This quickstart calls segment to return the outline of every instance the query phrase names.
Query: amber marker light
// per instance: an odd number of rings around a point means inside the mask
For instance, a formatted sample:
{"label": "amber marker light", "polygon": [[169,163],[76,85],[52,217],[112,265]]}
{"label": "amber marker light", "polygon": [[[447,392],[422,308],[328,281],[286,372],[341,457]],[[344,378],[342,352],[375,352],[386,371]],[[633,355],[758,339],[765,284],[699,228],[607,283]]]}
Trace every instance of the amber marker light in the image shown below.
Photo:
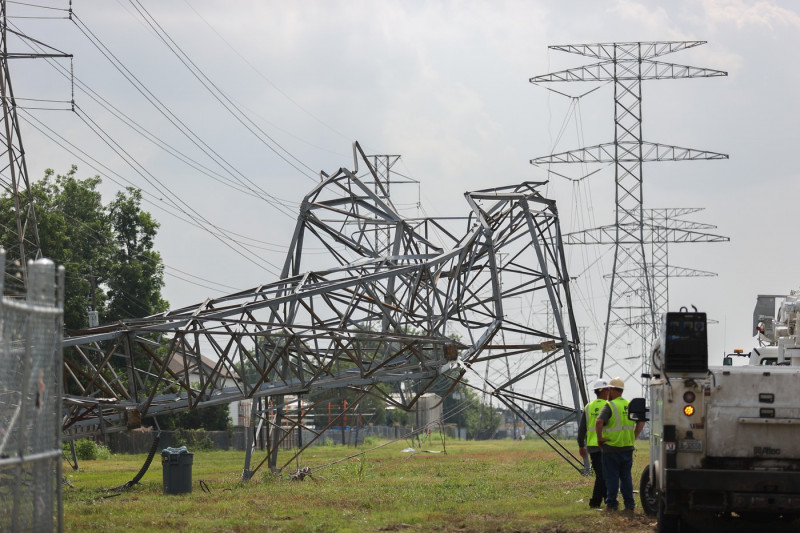
{"label": "amber marker light", "polygon": [[685,415],[690,416],[694,414],[695,410],[695,408],[691,405],[686,405],[683,410],[683,411]]}

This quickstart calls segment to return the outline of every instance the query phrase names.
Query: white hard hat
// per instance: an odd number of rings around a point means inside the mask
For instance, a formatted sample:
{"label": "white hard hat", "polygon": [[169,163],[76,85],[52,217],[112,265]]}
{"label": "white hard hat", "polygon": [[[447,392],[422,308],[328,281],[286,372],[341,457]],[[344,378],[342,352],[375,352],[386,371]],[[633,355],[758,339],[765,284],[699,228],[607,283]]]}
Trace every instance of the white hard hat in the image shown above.
{"label": "white hard hat", "polygon": [[603,389],[607,388],[609,385],[608,381],[602,378],[600,378],[593,383],[592,390],[596,390]]}
{"label": "white hard hat", "polygon": [[615,377],[610,380],[609,385],[610,387],[619,389],[624,390],[624,381],[619,377]]}

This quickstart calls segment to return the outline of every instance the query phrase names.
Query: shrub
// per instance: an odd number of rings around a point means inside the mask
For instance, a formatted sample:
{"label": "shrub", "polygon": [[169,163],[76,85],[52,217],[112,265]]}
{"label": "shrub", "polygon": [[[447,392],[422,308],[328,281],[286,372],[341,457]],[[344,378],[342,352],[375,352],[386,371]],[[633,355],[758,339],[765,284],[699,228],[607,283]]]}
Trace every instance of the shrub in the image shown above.
{"label": "shrub", "polygon": [[[87,439],[82,439],[75,442],[76,453],[78,460],[96,460],[101,459],[103,460],[111,458],[111,454],[108,448],[102,445],[97,444],[95,441]],[[64,442],[62,445],[63,452],[68,454],[71,453],[69,442]]]}
{"label": "shrub", "polygon": [[205,429],[178,429],[173,435],[173,447],[186,446],[189,451],[208,451],[214,449],[214,443],[210,436],[206,434]]}

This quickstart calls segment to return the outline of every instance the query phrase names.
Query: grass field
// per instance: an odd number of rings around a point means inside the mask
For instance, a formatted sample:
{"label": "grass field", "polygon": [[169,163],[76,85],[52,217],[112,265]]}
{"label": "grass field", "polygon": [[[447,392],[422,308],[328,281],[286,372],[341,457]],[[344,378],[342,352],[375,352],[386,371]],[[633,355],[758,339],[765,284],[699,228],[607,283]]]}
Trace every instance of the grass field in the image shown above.
{"label": "grass field", "polygon": [[[126,456],[116,455],[107,460],[83,461],[75,472],[65,463],[63,471],[75,488],[64,487],[64,523],[66,531],[275,531],[295,532],[364,531],[466,531],[609,532],[613,531],[654,532],[655,520],[642,514],[637,495],[637,509],[634,515],[600,512],[587,508],[593,480],[582,476],[540,441],[447,441],[444,451],[441,441],[430,441],[420,449],[447,453],[403,453],[409,442],[396,442],[355,457],[349,457],[363,449],[339,446],[322,446],[309,449],[291,469],[287,468],[281,477],[259,471],[249,483],[239,481],[245,455],[241,452],[202,452],[194,454],[192,494],[163,495],[162,468],[158,454],[140,484],[119,494],[107,490],[129,481],[144,463],[145,455]],[[647,459],[646,442],[635,453],[634,485],[638,487],[638,477]],[[309,466],[314,477],[301,482],[288,480],[288,470]],[[201,479],[211,492],[200,489]],[[283,451],[283,461],[292,457]],[[564,444],[575,449],[574,441]]]}

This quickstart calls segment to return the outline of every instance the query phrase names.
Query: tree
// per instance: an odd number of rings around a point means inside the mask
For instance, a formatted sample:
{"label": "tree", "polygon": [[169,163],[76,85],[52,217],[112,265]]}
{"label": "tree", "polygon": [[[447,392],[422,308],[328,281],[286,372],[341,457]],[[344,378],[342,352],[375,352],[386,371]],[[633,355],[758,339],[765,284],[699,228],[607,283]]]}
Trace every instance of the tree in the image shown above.
{"label": "tree", "polygon": [[[163,265],[159,254],[152,249],[158,226],[149,213],[140,210],[141,191],[131,188],[117,194],[110,206],[104,206],[98,188],[102,181],[99,176],[83,179],[77,178],[77,167],[73,165],[65,175],[59,175],[48,168],[43,179],[30,186],[35,202],[42,255],[66,268],[64,315],[64,324],[67,331],[88,327],[88,309],[97,309],[101,322],[146,316],[169,308],[160,293],[163,284]],[[3,229],[0,242],[6,248],[16,245],[15,215],[12,196],[6,192],[0,199],[0,223]]]}
{"label": "tree", "polygon": [[118,192],[115,199],[108,207],[108,213],[116,244],[112,254],[114,260],[109,271],[108,284],[109,301],[106,310],[106,320],[111,322],[125,318],[146,316],[166,310],[169,304],[161,297],[161,288],[164,284],[163,279],[163,265],[160,254],[153,250],[154,239],[159,225],[148,212],[142,211],[140,207],[142,194],[140,190],[129,187],[126,194]]}

